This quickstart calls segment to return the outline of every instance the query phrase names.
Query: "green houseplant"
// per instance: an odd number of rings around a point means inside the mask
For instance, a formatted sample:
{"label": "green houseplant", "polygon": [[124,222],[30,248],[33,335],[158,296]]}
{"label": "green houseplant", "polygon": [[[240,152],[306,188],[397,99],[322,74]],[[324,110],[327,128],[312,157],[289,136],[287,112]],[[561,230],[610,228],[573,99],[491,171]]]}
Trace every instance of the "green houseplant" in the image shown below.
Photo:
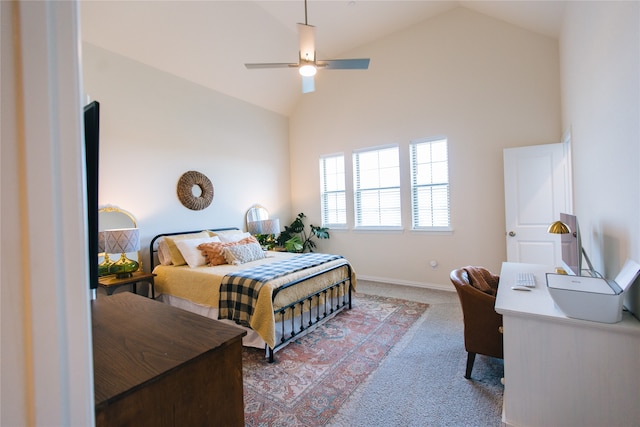
{"label": "green houseplant", "polygon": [[295,220],[289,226],[285,226],[284,229],[278,237],[277,242],[278,245],[285,248],[289,252],[296,252],[300,253],[307,252],[313,252],[316,247],[316,242],[312,239],[316,238],[321,239],[330,239],[328,228],[310,225],[310,231],[305,230],[304,218],[306,217],[304,213],[299,213]]}

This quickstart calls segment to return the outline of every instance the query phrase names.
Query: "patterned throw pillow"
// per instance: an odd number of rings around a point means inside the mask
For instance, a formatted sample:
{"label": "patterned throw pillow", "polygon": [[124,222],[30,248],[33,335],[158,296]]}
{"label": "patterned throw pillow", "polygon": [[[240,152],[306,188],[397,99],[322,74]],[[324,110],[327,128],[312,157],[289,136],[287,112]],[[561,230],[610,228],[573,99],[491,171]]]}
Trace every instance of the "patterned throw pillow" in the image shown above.
{"label": "patterned throw pillow", "polygon": [[211,266],[226,264],[227,261],[224,255],[224,249],[230,246],[234,246],[251,243],[258,243],[255,237],[250,236],[236,242],[216,243],[204,243],[199,245],[198,248],[202,253],[206,260],[208,265]]}
{"label": "patterned throw pillow", "polygon": [[246,244],[236,245],[224,248],[224,255],[227,262],[233,265],[237,265],[256,260],[266,258],[265,254],[261,247],[258,243],[250,243]]}

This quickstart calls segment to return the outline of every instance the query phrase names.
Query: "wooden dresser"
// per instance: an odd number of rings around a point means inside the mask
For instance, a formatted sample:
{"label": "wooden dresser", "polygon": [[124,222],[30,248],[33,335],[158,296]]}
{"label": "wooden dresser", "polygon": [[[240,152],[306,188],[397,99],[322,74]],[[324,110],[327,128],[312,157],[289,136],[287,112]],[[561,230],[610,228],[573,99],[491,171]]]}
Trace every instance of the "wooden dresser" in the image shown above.
{"label": "wooden dresser", "polygon": [[108,296],[100,296],[92,302],[92,317],[96,426],[154,426],[244,426],[244,412],[242,370],[242,337],[247,333],[241,329],[134,294],[126,292]]}

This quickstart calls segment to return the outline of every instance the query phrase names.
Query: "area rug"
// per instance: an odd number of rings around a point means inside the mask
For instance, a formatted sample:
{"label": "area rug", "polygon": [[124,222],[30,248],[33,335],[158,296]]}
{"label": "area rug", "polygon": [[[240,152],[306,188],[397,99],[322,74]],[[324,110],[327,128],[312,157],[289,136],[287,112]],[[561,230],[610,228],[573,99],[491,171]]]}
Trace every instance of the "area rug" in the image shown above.
{"label": "area rug", "polygon": [[263,349],[243,348],[243,371],[245,410],[245,423],[246,427],[269,426],[321,426],[327,424],[349,397],[376,369],[394,346],[427,310],[428,305],[423,303],[363,294],[355,294],[352,309],[343,311],[310,333],[291,343],[276,353],[275,363],[270,363],[265,359]]}

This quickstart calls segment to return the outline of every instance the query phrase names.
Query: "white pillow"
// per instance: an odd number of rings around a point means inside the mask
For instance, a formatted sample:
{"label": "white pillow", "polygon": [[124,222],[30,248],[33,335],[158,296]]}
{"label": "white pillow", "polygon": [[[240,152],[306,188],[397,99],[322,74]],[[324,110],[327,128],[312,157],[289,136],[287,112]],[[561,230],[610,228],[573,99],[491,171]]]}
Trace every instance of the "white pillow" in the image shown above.
{"label": "white pillow", "polygon": [[175,244],[176,241],[181,240],[187,239],[208,238],[212,236],[206,231],[202,231],[198,233],[190,233],[178,235],[165,236],[163,239],[166,243],[169,251],[171,263],[176,266],[185,265],[186,261]]}
{"label": "white pillow", "polygon": [[197,247],[203,243],[220,242],[220,239],[216,236],[212,237],[192,239],[176,240],[175,243],[182,256],[185,260],[189,267],[194,268],[200,266],[206,265],[207,261],[203,254]]}
{"label": "white pillow", "polygon": [[223,243],[236,242],[243,239],[251,236],[252,235],[248,232],[239,232],[235,233],[231,233],[219,234],[218,236]]}
{"label": "white pillow", "polygon": [[237,265],[256,260],[266,258],[265,254],[261,247],[257,242],[233,246],[224,247],[224,256],[228,264]]}
{"label": "white pillow", "polygon": [[208,230],[211,236],[219,236],[223,234],[234,234],[241,233],[240,229],[234,228],[229,228],[231,229],[215,230]]}

